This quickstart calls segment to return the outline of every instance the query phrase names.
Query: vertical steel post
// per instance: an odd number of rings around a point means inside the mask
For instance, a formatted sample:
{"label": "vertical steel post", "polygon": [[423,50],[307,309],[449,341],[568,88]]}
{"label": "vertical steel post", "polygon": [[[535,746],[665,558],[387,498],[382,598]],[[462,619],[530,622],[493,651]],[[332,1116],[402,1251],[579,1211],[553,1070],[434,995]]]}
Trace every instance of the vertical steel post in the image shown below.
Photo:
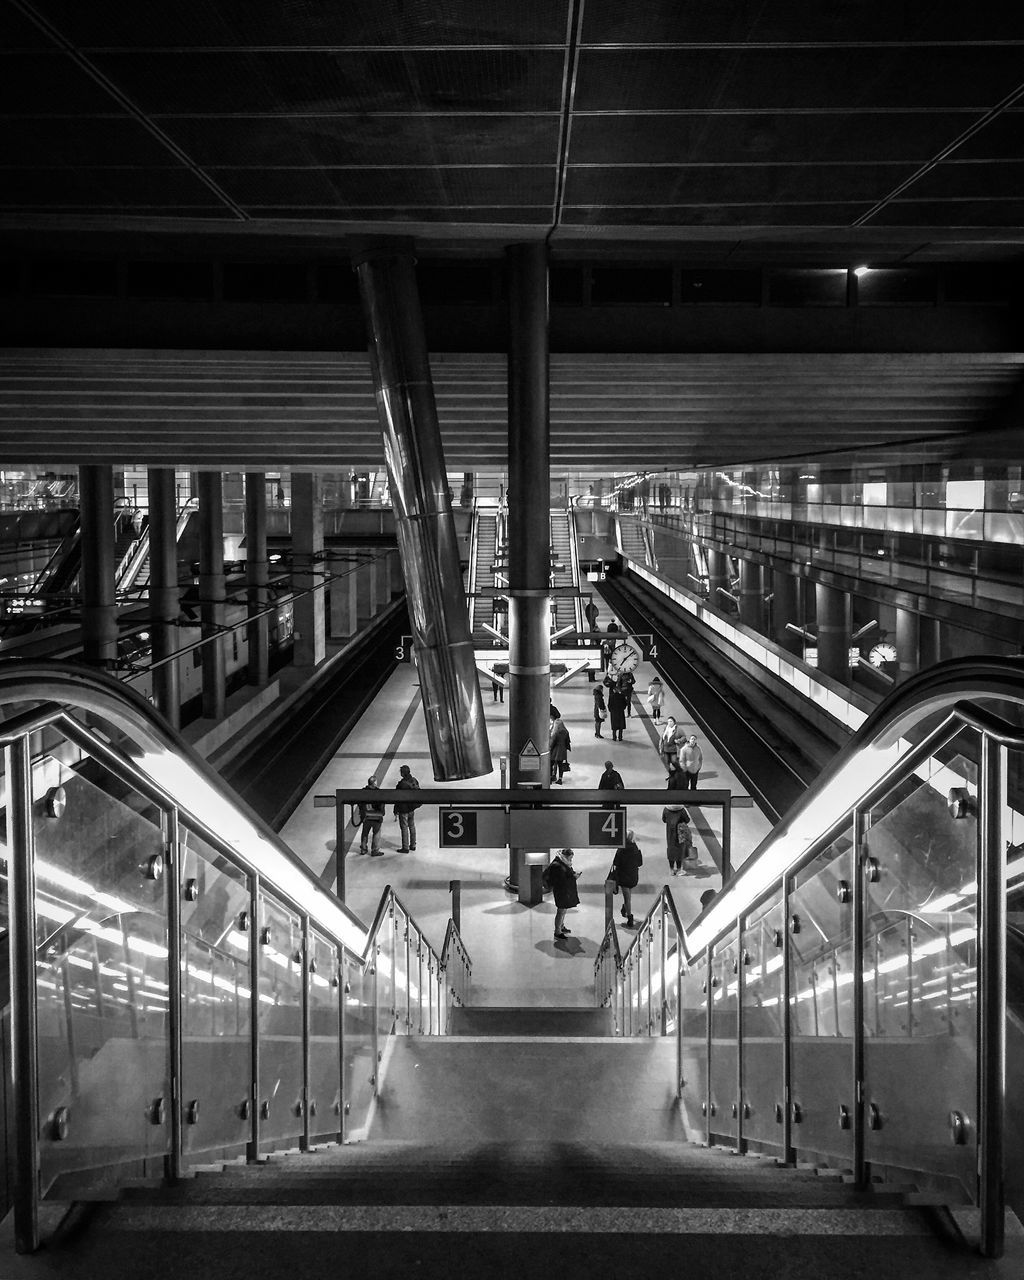
{"label": "vertical steel post", "polygon": [[168,1025],[170,1044],[170,1089],[171,1093],[169,1178],[173,1183],[181,1179],[184,1165],[182,1111],[183,1069],[182,954],[182,924],[181,915],[182,865],[178,810],[174,808],[165,813],[165,831],[167,870],[168,944]]}
{"label": "vertical steel post", "polygon": [[202,713],[205,718],[220,720],[224,718],[226,699],[226,667],[222,627],[224,623],[226,591],[224,573],[223,530],[223,497],[221,472],[199,472],[199,589],[202,638],[207,641],[200,650],[202,669]]}
{"label": "vertical steel post", "polygon": [[260,1112],[259,1092],[261,1063],[259,1018],[260,1014],[259,990],[260,983],[259,939],[260,925],[259,908],[260,902],[260,876],[255,872],[251,874],[249,905],[249,934],[250,948],[249,961],[251,1060],[250,1094],[251,1098],[250,1133],[247,1160],[253,1162],[258,1161],[260,1146]]}
{"label": "vertical steel post", "polygon": [[84,662],[102,667],[112,667],[117,657],[118,625],[117,621],[113,470],[109,465],[79,465],[81,549],[82,640]]}
{"label": "vertical steel post", "polygon": [[1003,828],[1003,814],[1006,801],[1006,750],[988,734],[983,734],[981,748],[979,827],[979,974],[978,1031],[979,1053],[979,1158],[981,1226],[980,1252],[987,1257],[1001,1257],[1004,1247],[1005,1203],[1005,1164],[1004,1157],[1006,1022],[1006,841]]}
{"label": "vertical steel post", "polygon": [[300,965],[302,977],[301,1000],[301,1024],[303,1071],[303,1090],[302,1094],[303,1130],[300,1139],[300,1150],[308,1151],[310,1146],[311,1125],[310,1120],[311,1066],[311,965],[313,949],[308,915],[302,914],[300,918]]}
{"label": "vertical steel post", "polygon": [[721,869],[723,890],[728,885],[732,878],[731,857],[731,791],[723,804],[722,810],[723,816],[723,828],[721,850],[721,856],[722,864]]}
{"label": "vertical steel post", "polygon": [[783,1163],[792,1164],[795,1158],[792,1146],[792,1019],[791,1001],[790,930],[791,923],[790,898],[792,887],[792,877],[784,876],[782,882],[783,905],[782,974],[783,1074],[783,1110],[782,1127]]}
{"label": "vertical steel post", "polygon": [[154,661],[162,663],[153,669],[153,693],[158,708],[173,728],[180,727],[180,685],[178,660],[171,658],[178,646],[177,622],[180,610],[177,553],[177,515],[175,499],[175,474],[173,468],[150,468],[148,472],[150,573],[148,594]]}
{"label": "vertical steel post", "polygon": [[746,1149],[744,1132],[744,1007],[746,956],[744,941],[744,920],[741,916],[737,921],[737,971],[736,1052],[737,1056],[736,1069],[737,1122],[736,1143],[736,1152],[741,1155]]}
{"label": "vertical steel post", "polygon": [[30,1254],[39,1248],[39,1167],[38,1148],[39,1126],[36,956],[35,857],[32,818],[31,746],[27,735],[16,739],[7,749],[8,864],[10,903],[10,936],[12,1056],[12,1075],[14,1090],[15,1143],[14,1232],[17,1252]]}
{"label": "vertical steel post", "polygon": [[338,1084],[338,1140],[342,1145],[346,1139],[347,1125],[345,1051],[346,1041],[344,1021],[348,989],[346,961],[344,949],[339,946],[335,952],[336,975],[338,998],[338,1047],[339,1061]]}
{"label": "vertical steel post", "polygon": [[[548,297],[547,246],[542,242],[510,246],[506,251],[509,295],[508,325],[509,509],[508,553],[509,583],[509,746],[512,788],[536,782],[546,786],[549,778],[550,639],[550,515]],[[528,906],[543,900],[539,881],[527,884],[527,851],[511,848],[508,883]],[[531,742],[537,754],[527,751]]]}
{"label": "vertical steel post", "polygon": [[449,889],[451,893],[452,900],[451,907],[451,917],[456,929],[461,933],[461,879],[456,879],[449,882]]}
{"label": "vertical steel post", "polygon": [[269,681],[269,615],[254,617],[269,606],[268,578],[266,480],[264,472],[246,472],[245,477],[245,519],[247,610],[250,620],[247,627],[248,659],[248,683],[261,688]]}
{"label": "vertical steel post", "polygon": [[335,809],[336,819],[336,846],[335,851],[336,871],[336,893],[341,902],[345,902],[346,890],[345,841],[347,832],[346,827],[345,804],[336,797]]}
{"label": "vertical steel post", "polygon": [[683,1002],[682,984],[684,964],[681,940],[677,934],[677,991],[676,1002],[677,1006],[676,1019],[676,1059],[677,1063],[676,1080],[676,1098],[682,1097],[683,1083]]}
{"label": "vertical steel post", "polygon": [[852,1005],[854,1025],[852,1070],[854,1091],[853,1126],[853,1142],[854,1146],[853,1171],[856,1187],[863,1190],[867,1187],[865,1108],[864,979],[864,926],[866,915],[866,872],[868,815],[858,808],[852,815],[855,863],[853,910],[853,947],[852,962],[854,985]]}
{"label": "vertical steel post", "polygon": [[373,1016],[372,1033],[373,1072],[372,1078],[373,1092],[374,1097],[379,1097],[379,1071],[381,1059],[379,1030],[380,1018],[379,993],[379,974],[380,952],[379,944],[375,939],[371,953],[372,963],[372,989],[374,1018]]}
{"label": "vertical steel post", "polygon": [[708,1147],[712,1145],[711,1129],[713,1100],[712,1081],[713,994],[714,989],[712,948],[709,944],[706,950],[706,1034],[705,1118],[705,1142]]}

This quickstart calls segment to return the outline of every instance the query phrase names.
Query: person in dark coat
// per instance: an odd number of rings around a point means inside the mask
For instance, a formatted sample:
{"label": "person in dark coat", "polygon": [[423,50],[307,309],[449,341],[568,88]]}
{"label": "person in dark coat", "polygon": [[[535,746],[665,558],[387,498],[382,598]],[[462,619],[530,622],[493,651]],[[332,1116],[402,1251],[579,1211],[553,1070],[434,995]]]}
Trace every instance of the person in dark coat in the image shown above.
{"label": "person in dark coat", "polygon": [[[620,773],[615,769],[612,761],[606,760],[604,764],[604,770],[597,785],[599,790],[624,790],[624,784]],[[620,807],[613,802],[604,802],[602,807],[608,809]]]}
{"label": "person in dark coat", "polygon": [[552,721],[549,742],[551,781],[561,785],[564,772],[568,767],[568,755],[571,748],[571,743],[569,731],[559,716]]}
{"label": "person in dark coat", "polygon": [[606,639],[601,641],[600,650],[601,671],[608,672],[610,660],[614,645],[611,640]]}
{"label": "person in dark coat", "polygon": [[[380,833],[385,814],[385,806],[381,801],[369,800],[356,805],[356,816],[361,829],[360,834],[360,854],[365,855],[370,849],[371,857],[383,856],[380,847]],[[370,776],[367,782],[367,789],[378,789],[378,782],[376,776]]]}
{"label": "person in dark coat", "polygon": [[636,928],[632,912],[631,895],[638,882],[639,877],[638,873],[643,861],[642,853],[635,841],[634,830],[627,830],[625,845],[617,849],[612,862],[611,876],[616,882],[622,895],[622,903],[620,909],[626,927]]}
{"label": "person in dark coat", "polygon": [[549,884],[553,894],[556,911],[554,926],[554,939],[564,938],[572,932],[563,925],[566,911],[572,907],[579,905],[579,896],[576,882],[581,873],[573,868],[573,849],[562,849],[557,852],[546,870]]}
{"label": "person in dark coat", "polygon": [[588,602],[584,610],[585,615],[589,631],[593,632],[597,630],[597,623],[599,611],[592,597]]}
{"label": "person in dark coat", "polygon": [[[414,814],[420,803],[411,799],[394,804],[394,811],[399,823],[401,835],[401,846],[398,851],[403,852],[414,851],[416,847],[416,832]],[[400,769],[400,778],[396,785],[396,789],[405,790],[419,790],[420,783],[412,774],[409,765],[402,765]]]}
{"label": "person in dark coat", "polygon": [[603,685],[595,685],[592,691],[594,703],[593,709],[595,729],[595,737],[602,737],[601,726],[607,715],[607,709]]}
{"label": "person in dark coat", "polygon": [[689,830],[690,816],[685,806],[681,804],[672,804],[663,808],[662,819],[666,827],[666,848],[670,869],[673,876],[687,873],[684,863],[692,855],[693,843],[692,836]]}
{"label": "person in dark coat", "polygon": [[616,684],[619,691],[626,697],[626,713],[627,717],[631,717],[631,701],[636,681],[632,673],[628,672],[620,672],[617,677]]}
{"label": "person in dark coat", "polygon": [[625,728],[625,716],[627,704],[627,697],[616,687],[610,690],[608,697],[608,708],[613,741],[622,741],[622,734]]}

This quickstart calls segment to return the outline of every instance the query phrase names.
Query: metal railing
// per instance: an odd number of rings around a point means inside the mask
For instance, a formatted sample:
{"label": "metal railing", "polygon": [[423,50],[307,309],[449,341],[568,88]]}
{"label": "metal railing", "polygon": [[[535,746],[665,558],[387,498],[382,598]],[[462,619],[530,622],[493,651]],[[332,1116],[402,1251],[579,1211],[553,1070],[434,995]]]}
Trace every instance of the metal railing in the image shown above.
{"label": "metal railing", "polygon": [[0,740],[5,749],[13,1044],[15,1048],[15,1240],[20,1252],[38,1248],[40,1199],[76,1197],[140,1174],[179,1178],[191,1163],[356,1137],[367,1129],[394,1035],[445,1033],[453,1005],[465,1001],[471,974],[470,958],[452,925],[439,955],[390,888],[386,889],[368,930],[158,717],[146,701],[105,675],[79,668],[0,662]]}
{"label": "metal railing", "polygon": [[[706,1142],[773,1151],[789,1162],[801,1155],[852,1170],[857,1183],[909,1175],[947,1200],[981,1207],[981,1252],[999,1257],[1004,1232],[1004,1143],[1020,1141],[1006,1130],[1005,1067],[1008,1035],[1024,1039],[1006,1007],[1006,885],[1024,877],[1024,733],[980,704],[1024,704],[1024,668],[1018,658],[945,663],[898,688],[705,911],[682,929],[669,888],[663,889],[610,978],[613,924],[594,967],[597,1003],[614,1006],[621,1034],[677,1036],[681,1114],[687,1134]],[[914,745],[901,736],[927,724],[928,733]]]}

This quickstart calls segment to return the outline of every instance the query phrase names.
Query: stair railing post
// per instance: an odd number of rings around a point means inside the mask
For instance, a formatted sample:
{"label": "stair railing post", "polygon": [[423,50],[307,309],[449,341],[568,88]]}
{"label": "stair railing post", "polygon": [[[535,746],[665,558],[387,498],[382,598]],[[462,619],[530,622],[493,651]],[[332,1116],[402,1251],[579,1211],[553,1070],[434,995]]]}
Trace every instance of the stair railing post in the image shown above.
{"label": "stair railing post", "polygon": [[705,984],[706,1006],[706,1040],[705,1107],[705,1144],[711,1146],[712,1097],[712,1041],[713,991],[712,947],[709,945],[706,950],[706,980]]}
{"label": "stair railing post", "polygon": [[982,734],[979,797],[979,913],[978,928],[979,1142],[979,1198],[981,1214],[981,1254],[998,1259],[1004,1252],[1005,1190],[1004,1149],[1006,1021],[1006,842],[1002,817],[1006,800],[1006,749],[988,733]]}
{"label": "stair railing post", "polygon": [[792,1028],[790,948],[791,926],[790,898],[793,882],[791,876],[783,876],[783,897],[784,911],[782,948],[783,956],[782,976],[783,1072],[783,1105],[782,1134],[783,1160],[785,1164],[792,1164],[795,1158],[792,1146]]}
{"label": "stair railing post", "polygon": [[170,1116],[170,1151],[167,1170],[170,1182],[180,1181],[184,1166],[182,1110],[183,1066],[182,949],[181,897],[183,879],[182,850],[177,807],[165,812],[165,843],[168,868],[167,883],[168,937],[168,1006],[169,1066],[171,1101]]}
{"label": "stair railing post", "polygon": [[661,931],[660,944],[661,1007],[661,1035],[665,1036],[667,1032],[667,969],[668,963],[667,926],[668,920],[664,890],[659,900],[659,914]]}
{"label": "stair railing post", "polygon": [[461,933],[461,879],[454,879],[449,882],[449,890],[451,894],[451,917],[456,929]]}
{"label": "stair railing post", "polygon": [[249,921],[249,963],[251,1056],[250,1071],[250,1135],[246,1159],[253,1163],[259,1159],[260,1137],[259,1096],[260,1068],[259,990],[260,982],[259,943],[259,926],[260,876],[253,871],[250,884]]}
{"label": "stair railing post", "polygon": [[308,913],[300,916],[300,943],[299,947],[301,971],[301,1024],[303,1079],[302,1102],[302,1133],[300,1139],[300,1150],[308,1152],[310,1144],[311,1045],[310,1041],[311,1013],[310,1005],[312,983],[311,979],[312,941],[310,933],[310,923]]}
{"label": "stair railing post", "polygon": [[742,1154],[746,1148],[744,1133],[744,1100],[743,1096],[744,1074],[744,1009],[745,977],[744,918],[740,916],[737,921],[737,962],[736,1025],[736,1089],[737,1109],[736,1154]]}
{"label": "stair railing post", "polygon": [[347,1121],[346,1093],[348,1085],[345,1063],[345,1020],[346,998],[349,988],[347,977],[347,964],[343,948],[339,945],[336,949],[335,957],[338,997],[338,1058],[339,1062],[338,1081],[339,1112],[338,1117],[338,1141],[342,1144],[346,1141]]}
{"label": "stair railing post", "polygon": [[864,1031],[865,1004],[864,997],[864,960],[865,950],[864,927],[866,908],[866,897],[867,815],[859,808],[853,812],[852,821],[856,872],[853,889],[853,943],[852,966],[854,979],[852,1005],[854,1026],[852,1071],[853,1081],[853,1164],[854,1184],[860,1191],[867,1188],[865,1117],[864,1110],[865,1056]]}
{"label": "stair railing post", "polygon": [[380,1017],[379,994],[379,965],[380,947],[375,937],[371,953],[373,1010],[374,1014],[372,1028],[373,1073],[372,1077],[373,1095],[376,1099],[379,1095],[379,1068],[381,1056],[379,1042],[379,1027]]}

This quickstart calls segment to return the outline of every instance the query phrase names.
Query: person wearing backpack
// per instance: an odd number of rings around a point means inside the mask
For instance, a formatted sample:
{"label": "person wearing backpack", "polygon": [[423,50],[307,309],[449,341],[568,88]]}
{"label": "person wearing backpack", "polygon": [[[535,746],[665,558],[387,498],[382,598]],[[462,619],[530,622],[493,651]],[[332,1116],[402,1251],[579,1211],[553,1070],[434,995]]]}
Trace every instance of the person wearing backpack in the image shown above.
{"label": "person wearing backpack", "polygon": [[[369,848],[372,857],[383,856],[380,847],[380,833],[385,814],[385,807],[383,803],[374,799],[360,802],[355,806],[354,819],[360,827],[360,855],[366,854]],[[378,782],[376,776],[370,776],[367,782],[367,789],[378,789]]]}
{"label": "person wearing backpack", "polygon": [[635,841],[635,832],[629,829],[626,834],[626,843],[616,850],[609,875],[616,883],[622,895],[622,902],[620,912],[624,919],[624,926],[630,928],[636,927],[632,912],[631,899],[632,890],[638,884],[639,868],[643,863],[642,853]]}
{"label": "person wearing backpack", "polygon": [[691,817],[683,804],[674,804],[664,807],[661,820],[666,824],[666,847],[668,860],[672,875],[685,874],[684,862],[693,856],[693,840],[689,825]]}
{"label": "person wearing backpack", "polygon": [[[395,803],[394,812],[399,822],[401,837],[401,845],[398,852],[414,851],[416,847],[416,833],[414,813],[421,804],[411,800]],[[396,786],[396,790],[408,790],[419,789],[420,784],[412,774],[409,765],[402,765],[400,769],[401,776]]]}
{"label": "person wearing backpack", "polygon": [[543,887],[553,893],[555,908],[554,937],[557,941],[570,935],[571,930],[565,928],[564,921],[566,911],[570,908],[579,905],[579,897],[576,882],[581,873],[573,868],[572,862],[574,854],[572,849],[560,849],[544,869],[541,877]]}

